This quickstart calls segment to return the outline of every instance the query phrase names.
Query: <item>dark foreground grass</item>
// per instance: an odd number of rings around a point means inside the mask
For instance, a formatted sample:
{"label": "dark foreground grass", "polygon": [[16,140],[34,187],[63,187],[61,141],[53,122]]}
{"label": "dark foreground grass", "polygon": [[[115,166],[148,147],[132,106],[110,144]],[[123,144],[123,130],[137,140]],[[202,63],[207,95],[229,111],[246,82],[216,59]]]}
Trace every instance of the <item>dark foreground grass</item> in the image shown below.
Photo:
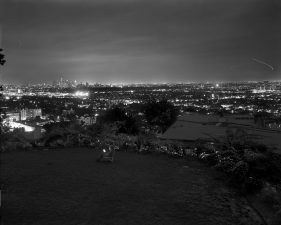
{"label": "dark foreground grass", "polygon": [[255,212],[243,198],[230,189],[223,185],[222,181],[213,178],[203,165],[195,161],[190,162],[183,159],[174,159],[161,156],[148,155],[147,156],[124,152],[116,152],[115,163],[94,163],[101,151],[94,149],[62,149],[58,150],[2,153],[2,203],[1,207],[2,225],[31,225],[35,224],[46,225],[52,225],[123,224],[159,224],[164,225],[199,224],[256,224],[263,224]]}

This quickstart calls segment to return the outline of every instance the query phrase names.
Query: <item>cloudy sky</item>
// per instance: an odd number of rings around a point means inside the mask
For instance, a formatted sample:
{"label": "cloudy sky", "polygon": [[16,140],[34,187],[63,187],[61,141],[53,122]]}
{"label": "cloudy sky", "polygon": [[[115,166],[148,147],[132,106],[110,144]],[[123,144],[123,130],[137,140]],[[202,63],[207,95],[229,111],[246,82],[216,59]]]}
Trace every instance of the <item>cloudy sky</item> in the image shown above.
{"label": "cloudy sky", "polygon": [[281,5],[279,0],[104,0],[3,0],[1,4],[1,31],[0,42],[7,61],[2,69],[1,78],[1,83],[8,84],[49,83],[60,78],[92,83],[133,83],[166,82],[207,82],[250,80],[281,80]]}

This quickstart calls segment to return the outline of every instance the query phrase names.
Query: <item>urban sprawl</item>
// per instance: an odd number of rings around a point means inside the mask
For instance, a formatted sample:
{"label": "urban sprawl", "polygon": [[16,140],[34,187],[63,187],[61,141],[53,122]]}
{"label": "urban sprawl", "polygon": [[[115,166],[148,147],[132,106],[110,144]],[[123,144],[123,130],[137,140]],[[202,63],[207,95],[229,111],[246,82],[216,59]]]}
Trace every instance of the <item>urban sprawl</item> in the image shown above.
{"label": "urban sprawl", "polygon": [[[43,125],[52,122],[69,121],[71,117],[87,126],[95,123],[99,117],[105,114],[107,110],[117,107],[121,108],[131,115],[136,116],[142,121],[141,129],[146,132],[157,132],[157,127],[148,127],[141,111],[142,105],[149,100],[157,100],[166,99],[174,105],[180,112],[180,116],[177,122],[161,137],[165,138],[172,128],[176,129],[177,123],[184,120],[185,124],[179,124],[179,127],[191,127],[197,124],[193,131],[193,135],[188,136],[188,130],[182,130],[181,135],[177,135],[174,139],[197,139],[204,130],[209,126],[211,132],[221,133],[216,129],[224,128],[226,124],[235,128],[240,127],[248,129],[255,129],[255,132],[266,132],[266,136],[272,137],[279,134],[281,129],[280,121],[281,109],[281,81],[240,82],[204,83],[128,84],[100,84],[78,83],[75,81],[61,79],[55,81],[51,84],[23,85],[4,85],[3,90],[2,109],[6,112],[7,118],[13,128],[24,128],[25,132],[31,132],[34,139],[42,137],[44,130]],[[197,129],[198,135],[195,134]]]}

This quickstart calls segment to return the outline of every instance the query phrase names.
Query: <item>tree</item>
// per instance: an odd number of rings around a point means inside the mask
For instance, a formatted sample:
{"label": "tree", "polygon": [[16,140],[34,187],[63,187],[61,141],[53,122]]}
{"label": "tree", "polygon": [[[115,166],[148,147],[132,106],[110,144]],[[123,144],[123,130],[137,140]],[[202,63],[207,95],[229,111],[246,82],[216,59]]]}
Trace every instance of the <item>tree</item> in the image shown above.
{"label": "tree", "polygon": [[[4,120],[6,115],[2,112],[2,108],[0,106],[0,124],[1,128],[0,133],[1,131],[0,136],[0,143],[4,143],[2,141],[2,133],[6,132],[7,128],[9,131],[9,126],[6,126],[5,122],[4,124]],[[0,49],[0,65],[3,66],[6,61],[5,59],[4,61],[4,56],[1,52],[4,50]],[[0,89],[0,98],[4,97],[3,96],[2,91],[3,91],[3,87],[1,84]],[[1,69],[0,72],[1,74]]]}
{"label": "tree", "polygon": [[75,122],[77,118],[75,114],[71,113],[68,113],[66,116],[67,119],[71,121]]}
{"label": "tree", "polygon": [[2,65],[3,66],[6,61],[5,59],[4,61],[4,56],[6,56],[1,53],[3,50],[4,49],[0,49],[0,65]]}
{"label": "tree", "polygon": [[125,110],[117,107],[109,110],[106,113],[102,118],[102,121],[105,123],[112,123],[116,125],[119,133],[125,133],[129,134],[136,135],[139,133],[139,129],[137,121],[132,115],[128,115]]}
{"label": "tree", "polygon": [[196,107],[188,107],[183,111],[188,112],[196,112],[198,111],[194,108]]}
{"label": "tree", "polygon": [[127,117],[126,114],[125,110],[124,110],[120,108],[115,108],[108,110],[104,116],[103,116],[102,120],[107,123],[113,123],[117,121],[125,121]]}
{"label": "tree", "polygon": [[149,125],[157,125],[161,127],[162,132],[166,131],[168,127],[172,125],[176,120],[178,115],[179,115],[179,112],[173,104],[169,102],[165,99],[159,101],[158,102],[154,100],[153,101],[149,101],[144,105],[143,109],[144,115]]}

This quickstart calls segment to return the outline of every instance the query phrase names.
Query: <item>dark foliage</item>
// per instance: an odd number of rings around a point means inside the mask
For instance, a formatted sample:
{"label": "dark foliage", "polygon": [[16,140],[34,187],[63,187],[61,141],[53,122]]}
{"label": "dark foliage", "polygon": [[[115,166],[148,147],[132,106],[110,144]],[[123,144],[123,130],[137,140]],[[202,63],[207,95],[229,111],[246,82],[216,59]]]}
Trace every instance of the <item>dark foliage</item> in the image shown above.
{"label": "dark foliage", "polygon": [[[0,143],[2,143],[3,142],[2,137],[2,133],[5,132],[5,128],[6,129],[4,124],[3,124],[5,116],[6,116],[1,107],[0,108],[0,127],[1,125],[0,133],[1,131],[0,136]],[[4,61],[4,56],[1,52],[4,50],[0,49],[0,65],[3,66],[6,61],[5,59]],[[1,102],[1,98],[3,97],[3,87],[4,86],[0,85],[0,100]],[[0,69],[0,74],[1,72],[1,67]]]}
{"label": "dark foliage", "polygon": [[107,111],[106,113],[101,119],[102,122],[110,124],[114,124],[116,125],[118,129],[118,133],[123,133],[135,135],[139,134],[139,126],[136,118],[129,114],[123,109],[117,107]]}
{"label": "dark foliage", "polygon": [[102,118],[103,121],[107,123],[113,123],[117,121],[125,121],[127,118],[126,111],[120,108],[115,108],[108,110],[104,116]]}
{"label": "dark foliage", "polygon": [[238,186],[244,192],[251,192],[260,188],[261,188],[263,180],[276,184],[281,184],[281,179],[280,175],[281,171],[281,156],[270,151],[266,145],[254,142],[253,137],[243,130],[239,129],[235,132],[227,128],[225,137],[213,137],[212,140],[214,143],[215,149],[212,153],[208,148],[203,148],[200,152],[199,158],[204,160],[208,165],[213,166],[218,170],[226,173],[227,174],[232,185]]}
{"label": "dark foliage", "polygon": [[4,49],[0,49],[0,65],[2,65],[3,66],[6,61],[5,59],[4,61],[4,56],[6,56],[1,53],[3,50]]}
{"label": "dark foliage", "polygon": [[158,102],[154,100],[153,101],[149,101],[144,105],[142,110],[147,121],[149,125],[157,125],[161,127],[162,128],[162,132],[166,131],[168,127],[172,125],[176,120],[178,115],[179,115],[179,112],[173,104],[169,102],[165,99],[159,101]]}

